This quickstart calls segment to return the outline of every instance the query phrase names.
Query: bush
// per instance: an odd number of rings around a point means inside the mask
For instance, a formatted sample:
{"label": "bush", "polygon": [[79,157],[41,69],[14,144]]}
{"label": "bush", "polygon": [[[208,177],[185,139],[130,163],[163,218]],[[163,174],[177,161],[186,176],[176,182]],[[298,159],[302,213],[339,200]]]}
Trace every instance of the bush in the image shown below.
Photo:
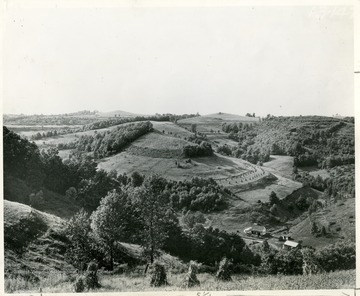
{"label": "bush", "polygon": [[315,252],[315,255],[318,261],[325,271],[329,272],[330,271],[341,270],[354,269],[356,264],[355,259],[355,243],[351,242],[338,242],[332,245],[327,246]]}

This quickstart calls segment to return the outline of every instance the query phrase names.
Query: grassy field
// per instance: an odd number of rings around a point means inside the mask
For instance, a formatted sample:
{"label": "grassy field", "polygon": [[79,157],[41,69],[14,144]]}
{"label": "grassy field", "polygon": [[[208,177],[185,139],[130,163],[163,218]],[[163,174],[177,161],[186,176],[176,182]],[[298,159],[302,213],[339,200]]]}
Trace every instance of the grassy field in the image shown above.
{"label": "grassy field", "polygon": [[[133,148],[129,148],[129,151],[125,151],[111,157],[105,158],[99,163],[98,167],[107,171],[110,171],[114,169],[119,173],[125,173],[130,174],[135,171],[147,175],[153,173],[157,173],[163,175],[172,180],[182,180],[190,178],[194,176],[201,177],[211,177],[215,179],[228,178],[242,173],[248,170],[249,164],[245,161],[236,159],[232,159],[219,155],[208,157],[191,158],[191,163],[187,163],[183,158],[161,158],[139,155],[135,155],[131,152]],[[179,166],[175,163],[179,163]]]}
{"label": "grassy field", "polygon": [[189,130],[191,130],[191,125],[196,123],[196,128],[198,132],[209,133],[218,133],[218,132],[222,133],[222,124],[225,123],[237,122],[250,123],[254,123],[259,121],[259,118],[255,117],[249,117],[243,116],[224,113],[218,113],[202,116],[184,119],[180,120],[177,122],[180,126],[185,127]]}
{"label": "grassy field", "polygon": [[62,229],[64,221],[59,217],[54,215],[39,211],[31,207],[17,202],[12,202],[4,199],[4,227],[10,227],[18,222],[22,219],[26,219],[32,212],[36,214],[47,226],[49,228],[58,229]]}
{"label": "grassy field", "polygon": [[[340,271],[329,273],[311,275],[285,276],[281,275],[261,276],[233,275],[231,281],[227,282],[217,281],[214,275],[203,273],[197,275],[201,285],[190,288],[186,288],[182,285],[186,274],[181,273],[179,274],[168,273],[167,276],[168,285],[156,288],[150,286],[150,277],[137,274],[109,275],[100,275],[100,280],[101,288],[94,290],[88,292],[141,292],[152,291],[156,292],[177,291],[241,291],[264,290],[301,290],[334,289],[354,289],[355,285],[355,270],[348,271]],[[41,288],[43,293],[73,292],[73,286],[70,281],[70,277],[63,274],[50,274],[48,278],[42,280],[37,284],[32,284],[18,280],[5,280],[5,288],[7,292],[36,293]]]}
{"label": "grassy field", "polygon": [[185,138],[189,137],[189,136],[193,135],[193,133],[183,128],[178,125],[171,122],[163,122],[151,121],[151,122],[153,125],[154,130],[155,130],[166,135],[171,135],[176,137]]}
{"label": "grassy field", "polygon": [[182,158],[182,150],[184,146],[191,145],[191,146],[196,144],[189,142],[182,139],[160,133],[156,132],[151,132],[141,137],[132,143],[127,150],[128,153],[135,155],[152,157],[153,158]]}
{"label": "grassy field", "polygon": [[272,172],[275,174],[282,176],[286,178],[291,178],[291,177],[293,173],[293,158],[294,157],[290,156],[271,155],[269,161],[264,163],[263,166],[268,169],[268,171]]}

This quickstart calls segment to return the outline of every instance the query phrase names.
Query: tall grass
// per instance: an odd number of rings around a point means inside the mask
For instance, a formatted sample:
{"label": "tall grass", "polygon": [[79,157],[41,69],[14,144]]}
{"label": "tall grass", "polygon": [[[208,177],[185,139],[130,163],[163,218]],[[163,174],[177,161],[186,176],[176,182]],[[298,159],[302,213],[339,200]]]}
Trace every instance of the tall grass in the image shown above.
{"label": "tall grass", "polygon": [[[168,273],[168,281],[169,285],[163,287],[155,288],[150,286],[150,279],[141,275],[135,274],[111,275],[100,275],[100,280],[101,288],[97,289],[96,292],[126,292],[151,291],[202,290],[210,291],[223,290],[288,290],[343,289],[353,289],[355,286],[355,270],[349,270],[345,271],[339,271],[314,275],[286,276],[281,275],[257,276],[233,275],[231,282],[225,282],[217,281],[213,275],[204,273],[197,275],[200,282],[200,287],[185,288],[181,286],[185,277],[185,273],[177,274]],[[41,287],[43,292],[73,292],[73,279],[63,274],[51,274],[46,279],[42,279],[37,283],[30,283],[20,278],[14,279],[5,279],[5,288],[7,293],[18,292],[38,292]]]}

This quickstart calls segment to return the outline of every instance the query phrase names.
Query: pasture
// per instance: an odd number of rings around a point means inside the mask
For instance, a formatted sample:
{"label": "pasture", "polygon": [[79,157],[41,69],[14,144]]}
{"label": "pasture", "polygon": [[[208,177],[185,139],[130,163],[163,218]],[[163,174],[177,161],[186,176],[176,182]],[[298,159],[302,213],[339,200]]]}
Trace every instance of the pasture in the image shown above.
{"label": "pasture", "polygon": [[230,114],[224,113],[218,112],[220,113],[216,113],[202,116],[183,119],[176,122],[181,126],[191,130],[191,127],[194,123],[196,126],[196,131],[204,133],[222,133],[222,123],[230,123],[234,122],[239,123],[239,122],[251,124],[259,122],[259,118],[255,117],[250,117]]}
{"label": "pasture", "polygon": [[[238,161],[234,159],[229,159],[219,155],[208,157],[192,158],[190,164],[186,159],[180,158],[164,158],[152,157],[148,155],[138,155],[134,154],[135,148],[131,147],[129,149],[116,155],[106,158],[99,162],[98,168],[108,171],[115,170],[119,173],[131,174],[132,172],[136,171],[142,174],[148,175],[152,173],[157,173],[164,176],[167,178],[178,181],[192,178],[193,176],[202,177],[210,177],[216,180],[232,177],[235,174],[239,174],[247,170],[247,165],[245,160],[243,165],[239,165]],[[144,148],[141,152],[145,150]]]}
{"label": "pasture", "polygon": [[162,134],[157,132],[151,132],[141,137],[132,143],[127,150],[128,153],[135,155],[144,156],[148,156],[154,158],[182,158],[182,150],[184,146],[189,145],[193,146],[195,144],[182,139],[167,135]]}
{"label": "pasture", "polygon": [[270,172],[274,173],[275,174],[280,175],[286,178],[291,178],[291,177],[293,173],[293,157],[291,156],[275,155],[270,155],[270,159],[269,161],[264,163],[263,166],[265,168]]}
{"label": "pasture", "polygon": [[[353,240],[355,237],[355,216],[354,199],[348,199],[330,205],[323,209],[308,217],[290,229],[290,235],[304,241],[304,244],[311,245],[315,247],[319,247],[324,246],[338,239],[346,239]],[[316,222],[320,230],[324,227],[326,234],[317,237],[311,233],[312,222]]]}
{"label": "pasture", "polygon": [[178,125],[171,122],[155,121],[150,121],[153,125],[154,130],[164,134],[165,135],[170,135],[178,138],[182,138],[184,139],[192,135],[193,135],[193,133],[183,128]]}

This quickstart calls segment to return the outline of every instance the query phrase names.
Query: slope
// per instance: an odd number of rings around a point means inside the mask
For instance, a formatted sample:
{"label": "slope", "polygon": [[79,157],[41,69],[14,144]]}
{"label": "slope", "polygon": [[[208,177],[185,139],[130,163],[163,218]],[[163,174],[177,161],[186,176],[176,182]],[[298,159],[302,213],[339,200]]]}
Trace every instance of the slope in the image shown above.
{"label": "slope", "polygon": [[222,125],[225,123],[239,122],[246,123],[250,124],[259,122],[259,117],[250,117],[231,114],[219,112],[219,113],[212,114],[196,117],[179,120],[178,119],[177,124],[190,130],[192,125],[195,125],[198,132],[211,133],[221,133],[222,129]]}

